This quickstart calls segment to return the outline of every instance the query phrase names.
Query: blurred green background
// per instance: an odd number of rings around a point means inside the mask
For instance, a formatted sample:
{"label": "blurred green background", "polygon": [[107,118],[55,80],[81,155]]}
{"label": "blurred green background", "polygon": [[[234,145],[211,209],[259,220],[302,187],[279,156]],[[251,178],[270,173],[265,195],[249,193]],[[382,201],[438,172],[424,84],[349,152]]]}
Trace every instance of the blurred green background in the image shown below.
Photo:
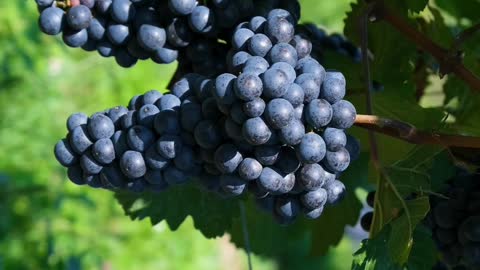
{"label": "blurred green background", "polygon": [[[52,150],[55,143],[66,134],[65,120],[71,113],[80,111],[90,113],[120,104],[126,104],[131,96],[152,89],[164,90],[175,69],[175,64],[161,66],[145,61],[130,69],[123,69],[117,66],[113,59],[105,59],[94,53],[86,53],[80,50],[67,48],[60,39],[41,34],[36,23],[38,15],[33,0],[0,1],[0,225],[0,269],[102,269],[106,270],[129,269],[247,269],[245,251],[236,249],[228,240],[228,236],[218,239],[206,239],[194,229],[192,221],[188,219],[177,232],[171,232],[163,222],[153,228],[148,221],[130,221],[109,192],[79,187],[67,182],[65,170],[55,161]],[[345,239],[338,247],[322,258],[304,258],[296,256],[295,250],[286,258],[253,257],[254,269],[349,269],[355,245]],[[311,21],[324,26],[332,32],[342,32],[344,14],[349,8],[349,0],[326,1],[304,0],[302,4],[302,21]]]}

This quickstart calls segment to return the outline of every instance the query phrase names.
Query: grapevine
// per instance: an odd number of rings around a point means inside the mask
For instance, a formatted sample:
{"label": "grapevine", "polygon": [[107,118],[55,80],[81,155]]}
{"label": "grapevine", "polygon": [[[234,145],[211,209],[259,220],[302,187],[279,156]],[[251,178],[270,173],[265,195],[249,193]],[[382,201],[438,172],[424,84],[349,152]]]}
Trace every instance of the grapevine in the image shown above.
{"label": "grapevine", "polygon": [[[66,121],[67,134],[53,148],[55,158],[66,170],[66,176],[76,185],[113,192],[128,217],[141,219],[149,217],[154,225],[164,220],[175,230],[189,214],[193,217],[196,228],[209,238],[230,233],[235,244],[249,252],[278,256],[288,248],[256,242],[252,237],[268,237],[268,233],[287,242],[307,237],[310,253],[318,256],[340,242],[345,226],[356,223],[369,234],[354,255],[352,269],[478,269],[480,265],[478,199],[479,133],[476,129],[480,80],[478,76],[478,53],[473,44],[478,41],[479,25],[469,12],[461,8],[455,11],[467,18],[459,22],[452,38],[439,38],[454,28],[439,19],[450,6],[442,1],[403,1],[360,0],[352,4],[345,20],[344,33],[336,33],[301,18],[301,0],[35,0],[38,11],[38,28],[46,35],[59,36],[64,45],[112,59],[122,68],[133,68],[140,60],[162,65],[178,64],[166,90],[149,90],[131,97],[128,105],[118,105],[90,115],[80,112],[72,113]],[[420,104],[434,87],[442,88],[442,104],[426,105]],[[359,189],[372,190],[360,201]],[[420,264],[418,258],[428,252],[429,258]],[[367,209],[359,214],[363,200]],[[178,200],[182,206],[171,205]]]}

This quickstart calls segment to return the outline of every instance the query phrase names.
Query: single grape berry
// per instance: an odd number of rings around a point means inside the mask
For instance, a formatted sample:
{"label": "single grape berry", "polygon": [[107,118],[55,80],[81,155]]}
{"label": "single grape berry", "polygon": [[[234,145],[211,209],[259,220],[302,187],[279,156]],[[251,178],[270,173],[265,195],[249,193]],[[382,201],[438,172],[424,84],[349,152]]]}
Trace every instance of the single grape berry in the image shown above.
{"label": "single grape berry", "polygon": [[219,170],[223,173],[229,174],[235,172],[240,163],[242,162],[243,158],[241,154],[235,146],[231,144],[224,144],[217,148],[215,152],[214,157],[215,164]]}
{"label": "single grape berry", "polygon": [[196,6],[193,10],[191,14],[189,15],[188,20],[190,28],[195,32],[200,33],[208,33],[212,31],[214,26],[214,15],[211,9],[205,6]]}
{"label": "single grape berry", "polygon": [[249,181],[254,180],[258,178],[262,172],[263,167],[262,166],[258,161],[252,158],[247,158],[243,159],[238,168],[238,172],[240,176],[244,179]]}
{"label": "single grape berry", "polygon": [[222,189],[227,195],[234,196],[238,196],[242,194],[246,189],[246,182],[236,174],[223,174],[220,178],[220,184]]}
{"label": "single grape berry", "polygon": [[312,127],[316,129],[320,129],[325,126],[329,124],[333,117],[333,113],[332,106],[326,100],[320,99],[314,99],[306,106],[305,117],[307,121]]}
{"label": "single grape berry", "polygon": [[371,207],[374,207],[374,203],[376,191],[372,191],[368,193],[366,199],[367,205]]}
{"label": "single grape berry", "polygon": [[70,145],[70,144],[67,139],[62,139],[55,145],[54,152],[55,156],[59,163],[65,167],[70,167],[77,164],[78,162],[78,157],[77,155]]}
{"label": "single grape berry", "polygon": [[237,97],[245,101],[251,101],[259,97],[262,93],[263,89],[263,85],[262,81],[256,74],[245,72],[238,76],[234,89],[235,89],[235,93]]}
{"label": "single grape berry", "polygon": [[268,167],[264,167],[258,179],[256,180],[259,187],[263,190],[264,190],[268,192],[275,192],[279,190],[283,179],[282,175],[272,168]]}
{"label": "single grape berry", "polygon": [[278,98],[283,96],[287,92],[289,84],[288,75],[284,70],[277,68],[269,68],[263,75],[262,79],[263,83],[263,95],[268,98]]}
{"label": "single grape berry", "polygon": [[158,139],[156,143],[156,148],[157,152],[165,158],[170,159],[171,159],[175,158],[177,154],[181,151],[183,146],[181,138],[178,136],[169,134],[165,134]]}
{"label": "single grape berry", "polygon": [[290,219],[294,219],[298,215],[300,211],[300,207],[299,203],[296,198],[290,197],[280,197],[276,200],[275,205],[275,209],[277,214],[284,218]]}
{"label": "single grape berry", "polygon": [[280,129],[288,125],[292,119],[294,115],[294,109],[292,105],[285,99],[278,98],[273,100],[269,101],[265,110],[265,116],[268,122],[273,128]]}
{"label": "single grape berry", "polygon": [[73,150],[78,154],[80,155],[82,154],[89,149],[89,148],[93,143],[88,134],[86,125],[79,125],[71,131],[69,138],[70,145]]}
{"label": "single grape berry", "polygon": [[327,192],[327,203],[330,204],[336,204],[342,200],[345,194],[345,186],[341,181],[335,180],[323,186],[323,187]]}
{"label": "single grape berry", "polygon": [[356,111],[354,106],[349,102],[345,100],[341,100],[336,103],[332,105],[333,114],[331,122],[332,127],[338,128],[341,129],[345,129],[349,128],[354,124],[356,116]]}
{"label": "single grape berry", "polygon": [[193,12],[194,9],[197,4],[197,0],[168,0],[168,6],[171,11],[176,14],[181,15],[187,15]]}
{"label": "single grape berry", "polygon": [[247,142],[253,145],[258,145],[265,144],[269,140],[272,135],[271,131],[267,125],[259,116],[255,118],[251,118],[245,121],[242,128],[242,133],[245,138]]}
{"label": "single grape berry", "polygon": [[139,43],[142,48],[148,51],[153,51],[157,50],[161,48],[165,45],[166,39],[166,33],[163,28],[152,25],[144,24],[138,30],[137,35],[137,39]]}
{"label": "single grape berry", "polygon": [[331,104],[333,104],[343,99],[345,95],[346,89],[346,83],[345,78],[342,73],[335,71],[327,71],[322,84],[320,97],[326,100]]}
{"label": "single grape berry", "polygon": [[251,55],[256,56],[265,57],[272,47],[273,46],[271,40],[265,35],[261,33],[260,33],[253,35],[249,40],[248,46],[248,50]]}
{"label": "single grape berry", "polygon": [[135,16],[136,11],[135,7],[131,1],[129,0],[114,0],[111,5],[110,8],[110,14],[113,19],[118,23],[124,24],[127,23],[132,20]]}
{"label": "single grape berry", "polygon": [[303,137],[301,141],[296,147],[297,155],[301,161],[308,164],[317,163],[321,161],[325,157],[326,153],[326,148],[325,143],[321,136],[313,132],[309,132]]}
{"label": "single grape berry", "polygon": [[156,150],[156,149],[155,145],[151,145],[146,151],[144,157],[145,162],[148,167],[149,168],[155,170],[162,170],[166,168],[170,163],[170,159],[168,159],[159,154]]}
{"label": "single grape berry", "polygon": [[65,24],[65,14],[63,10],[59,8],[55,7],[48,7],[42,11],[38,22],[41,30],[48,35],[56,35],[62,32]]}
{"label": "single grape berry", "polygon": [[346,146],[347,142],[347,137],[344,131],[340,129],[332,128],[326,128],[324,131],[322,136],[325,142],[328,151],[336,151]]}
{"label": "single grape berry", "polygon": [[92,154],[96,161],[97,161],[102,164],[106,165],[112,163],[115,158],[115,151],[113,143],[110,139],[105,138],[99,140],[95,142],[92,148]]}
{"label": "single grape berry", "polygon": [[360,222],[362,229],[368,232],[370,229],[372,224],[373,218],[373,212],[368,212],[362,216]]}
{"label": "single grape berry", "polygon": [[325,182],[325,177],[324,170],[321,165],[315,163],[313,164],[307,164],[302,167],[297,173],[297,177],[296,178],[299,183],[303,189],[311,191],[315,190],[323,186]]}
{"label": "single grape berry", "polygon": [[69,9],[67,13],[67,22],[68,24],[72,29],[79,30],[88,28],[92,19],[92,14],[89,8],[83,5],[78,5]]}
{"label": "single grape berry", "polygon": [[350,157],[349,152],[343,147],[338,150],[334,152],[328,151],[326,153],[324,163],[327,169],[328,169],[333,172],[343,172],[349,166],[350,162]]}
{"label": "single grape berry", "polygon": [[318,188],[318,189],[306,192],[306,193],[300,196],[300,199],[304,207],[311,210],[319,208],[324,206],[327,201],[327,197],[328,197],[327,192],[326,190],[322,188]]}
{"label": "single grape berry", "polygon": [[243,111],[245,115],[251,118],[253,118],[261,116],[264,112],[266,106],[265,101],[261,98],[256,98],[252,100],[244,103],[243,106]]}
{"label": "single grape berry", "polygon": [[122,171],[125,175],[126,176],[131,179],[135,179],[144,176],[146,172],[146,166],[145,161],[141,153],[136,151],[132,151],[130,150],[125,152],[122,156],[120,160],[120,167]]}
{"label": "single grape berry", "polygon": [[280,153],[281,147],[278,145],[261,145],[263,146],[259,146],[255,147],[254,153],[256,160],[265,166],[270,166],[276,163],[277,160]]}

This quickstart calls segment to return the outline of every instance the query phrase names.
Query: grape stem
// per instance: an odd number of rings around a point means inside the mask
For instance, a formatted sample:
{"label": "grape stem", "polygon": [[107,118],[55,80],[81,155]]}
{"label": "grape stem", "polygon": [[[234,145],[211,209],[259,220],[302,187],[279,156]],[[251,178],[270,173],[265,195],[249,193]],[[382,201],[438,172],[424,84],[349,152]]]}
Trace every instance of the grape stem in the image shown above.
{"label": "grape stem", "polygon": [[372,131],[384,134],[414,144],[424,144],[439,145],[447,147],[464,147],[480,149],[480,137],[465,136],[459,135],[451,135],[432,132],[421,131],[411,124],[397,120],[383,118],[373,115],[363,115],[359,114],[356,118],[355,123],[356,126]]}
{"label": "grape stem", "polygon": [[[372,96],[371,92],[372,86],[370,69],[368,53],[368,22],[369,14],[373,11],[374,5],[372,4],[368,4],[363,12],[363,14],[360,18],[359,24],[361,36],[362,65],[364,77],[364,82],[363,80],[366,96],[366,108],[368,114],[373,114],[373,107]],[[379,163],[380,158],[379,157],[378,150],[375,133],[373,131],[369,131],[369,140],[371,151],[371,158],[374,163],[378,168],[381,167]]]}
{"label": "grape stem", "polygon": [[[370,59],[368,56],[368,33],[369,17],[375,6],[373,3],[369,3],[364,9],[360,18],[359,25],[361,36],[362,65],[364,78],[364,89],[366,96],[366,108],[369,115],[373,114],[372,89],[372,85],[370,67]],[[382,166],[380,160],[376,135],[373,129],[368,131],[369,139],[371,160],[380,175],[388,181],[388,176]],[[379,231],[374,224],[382,224],[382,214],[378,207],[378,202],[375,198],[374,205],[374,213],[370,230],[370,237],[375,236]],[[377,184],[377,190],[380,191],[382,187],[380,178]]]}
{"label": "grape stem", "polygon": [[[375,5],[371,15],[377,20],[384,20],[415,44],[423,49],[424,51],[430,53],[439,62],[441,75],[453,73],[467,83],[473,91],[480,92],[480,79],[463,65],[461,53],[457,51],[452,52],[449,50],[441,47],[426,36],[411,26],[402,18],[398,16],[385,5],[383,1],[376,0],[370,3]],[[480,26],[478,26],[470,31],[476,32]]]}

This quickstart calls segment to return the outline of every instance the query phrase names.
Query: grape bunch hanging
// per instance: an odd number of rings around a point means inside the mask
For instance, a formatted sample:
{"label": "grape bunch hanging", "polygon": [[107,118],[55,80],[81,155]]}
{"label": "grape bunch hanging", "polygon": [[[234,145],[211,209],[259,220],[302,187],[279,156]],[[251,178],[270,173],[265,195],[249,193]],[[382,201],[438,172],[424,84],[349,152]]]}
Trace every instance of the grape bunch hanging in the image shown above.
{"label": "grape bunch hanging", "polygon": [[480,269],[480,175],[478,170],[476,173],[469,173],[462,169],[458,168],[455,176],[448,180],[440,192],[442,196],[434,195],[430,195],[430,201],[431,209],[424,222],[432,231],[433,238],[441,255],[441,262],[446,265],[455,269]]}
{"label": "grape bunch hanging", "polygon": [[[208,5],[199,4],[196,0],[91,0],[36,0],[40,12],[39,25],[41,30],[48,35],[56,35],[61,34],[65,44],[71,47],[80,47],[87,51],[97,51],[102,57],[114,57],[117,63],[123,67],[130,67],[136,64],[138,60],[150,59],[159,64],[170,63],[180,58],[184,64],[189,63],[194,72],[212,74],[211,68],[219,73],[224,67],[224,57],[225,45],[217,40],[227,37],[232,28],[238,24],[242,19],[267,12],[275,7],[284,7],[297,14],[299,7],[297,1],[259,0],[233,1],[229,0],[217,1],[208,1]],[[194,60],[200,57],[206,61]]]}
{"label": "grape bunch hanging", "polygon": [[[272,1],[265,16],[247,14],[244,23],[239,20],[222,26],[214,24],[212,32],[195,31],[191,24],[184,28],[154,26],[165,31],[165,37],[148,32],[144,41],[140,29],[160,16],[156,7],[162,1],[142,1],[114,0],[107,1],[81,1],[66,11],[56,7],[53,1],[37,1],[42,11],[39,24],[44,31],[54,35],[63,30],[64,35],[73,29],[72,20],[74,9],[82,8],[91,20],[74,31],[87,33],[84,45],[93,42],[98,50],[100,42],[113,43],[107,29],[113,24],[133,30],[126,43],[112,45],[117,61],[122,66],[129,66],[139,58],[130,53],[129,45],[149,52],[153,60],[163,50],[183,52],[171,39],[170,29],[187,29],[204,41],[212,36],[229,38],[218,53],[224,54],[217,70],[211,73],[188,73],[172,85],[171,91],[163,94],[155,90],[133,97],[127,107],[119,106],[88,116],[79,112],[72,115],[67,120],[68,135],[56,144],[54,152],[58,161],[67,168],[68,176],[73,183],[94,187],[135,192],[162,192],[173,186],[190,182],[227,199],[249,193],[282,224],[289,224],[302,214],[311,220],[320,217],[325,206],[335,204],[344,197],[345,187],[339,178],[359,152],[358,141],[344,132],[355,122],[356,112],[354,105],[345,100],[346,82],[342,72],[326,69],[311,56],[312,44],[307,36],[296,32],[298,16],[284,9],[274,9],[286,1]],[[175,11],[175,5],[189,1],[168,1],[168,7],[158,10],[167,13],[162,20],[188,21],[192,13]],[[90,38],[92,22],[101,18],[108,20],[104,37],[98,40]],[[55,10],[61,22],[57,32],[49,32],[43,21],[55,19],[47,10]],[[241,1],[213,1],[214,14],[227,12],[227,6]],[[115,5],[121,5],[119,12],[135,8],[139,10],[121,23],[116,16]],[[201,49],[200,44],[209,47],[209,43],[196,42],[192,40],[185,47]],[[105,2],[110,2],[108,12],[98,12]],[[151,11],[150,16],[141,15],[140,10]],[[147,40],[152,45],[149,50],[145,47]],[[180,67],[184,58],[179,57]]]}

